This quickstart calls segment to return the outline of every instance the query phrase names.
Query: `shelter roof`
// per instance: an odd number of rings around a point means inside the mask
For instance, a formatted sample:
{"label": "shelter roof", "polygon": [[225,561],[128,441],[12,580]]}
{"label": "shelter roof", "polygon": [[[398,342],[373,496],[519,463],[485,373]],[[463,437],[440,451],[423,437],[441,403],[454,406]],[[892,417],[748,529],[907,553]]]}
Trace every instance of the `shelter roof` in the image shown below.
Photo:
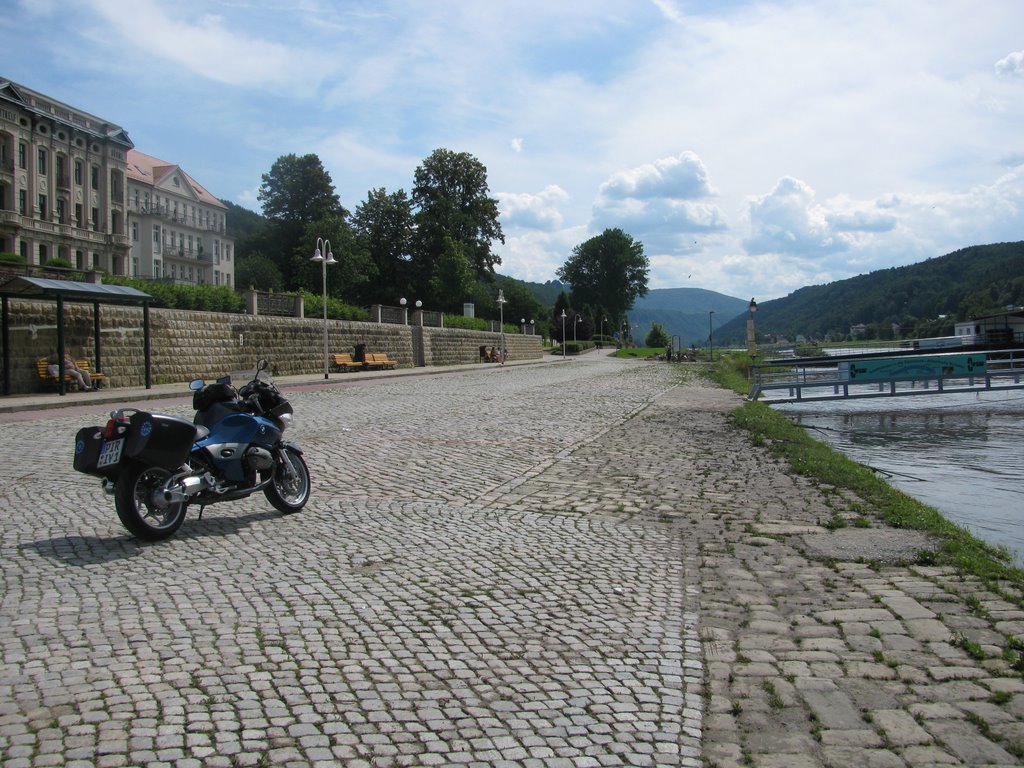
{"label": "shelter roof", "polygon": [[16,276],[0,286],[0,295],[33,298],[55,299],[59,297],[71,301],[81,301],[105,303],[147,303],[153,300],[152,296],[138,289],[126,286],[23,276]]}

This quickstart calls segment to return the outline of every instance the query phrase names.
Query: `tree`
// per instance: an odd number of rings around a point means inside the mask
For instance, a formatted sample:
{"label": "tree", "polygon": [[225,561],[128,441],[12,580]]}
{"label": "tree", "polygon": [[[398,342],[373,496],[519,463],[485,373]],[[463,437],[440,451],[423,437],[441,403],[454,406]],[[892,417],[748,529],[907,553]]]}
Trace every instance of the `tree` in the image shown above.
{"label": "tree", "polygon": [[439,259],[433,276],[430,281],[431,294],[438,303],[442,310],[451,312],[460,311],[463,303],[471,291],[473,283],[473,275],[463,250],[463,244],[447,236],[444,241],[445,248]]}
{"label": "tree", "polygon": [[315,222],[336,219],[343,221],[348,214],[339,201],[329,175],[316,155],[310,154],[300,157],[290,154],[278,158],[268,173],[263,175],[258,197],[262,204],[267,226],[253,239],[256,247],[275,261],[282,273],[287,288],[312,287],[304,281],[303,256],[307,259],[312,254],[299,253],[300,245],[308,226]]}
{"label": "tree", "polygon": [[650,348],[661,347],[667,347],[670,343],[670,339],[662,326],[655,321],[645,339],[645,346]]}
{"label": "tree", "polygon": [[236,257],[235,287],[241,291],[250,287],[265,291],[282,291],[284,283],[281,273],[274,261],[262,254],[257,252],[244,257]]}
{"label": "tree", "polygon": [[294,256],[293,271],[302,276],[301,284],[310,288],[313,293],[322,294],[324,264],[312,261],[319,237],[329,241],[334,258],[339,263],[327,266],[327,294],[353,304],[367,304],[373,302],[373,297],[368,295],[367,289],[377,271],[350,224],[336,216],[326,216],[322,219],[309,223]]}
{"label": "tree", "polygon": [[262,175],[262,182],[258,192],[258,200],[262,203],[263,215],[270,219],[297,223],[302,226],[328,216],[348,216],[334,190],[331,178],[316,154],[309,154],[299,157],[294,154],[279,156],[268,173]]}
{"label": "tree", "polygon": [[601,235],[592,238],[574,248],[571,258],[557,271],[558,277],[571,285],[573,305],[589,304],[603,307],[616,318],[621,317],[632,307],[637,297],[647,295],[649,262],[643,251],[643,245],[618,228],[605,230]]}
{"label": "tree", "polygon": [[369,191],[366,201],[357,207],[353,219],[353,225],[357,235],[376,268],[377,278],[372,284],[381,302],[397,303],[399,299],[410,292],[408,267],[412,246],[413,222],[412,205],[404,190],[389,194],[382,188]]}
{"label": "tree", "polygon": [[472,155],[437,148],[416,170],[412,198],[415,228],[413,256],[417,289],[427,288],[440,258],[446,251],[446,236],[459,244],[471,269],[479,276],[493,275],[495,265],[501,263],[500,258],[491,252],[491,241],[505,241],[498,217],[497,199],[489,197],[486,168]]}

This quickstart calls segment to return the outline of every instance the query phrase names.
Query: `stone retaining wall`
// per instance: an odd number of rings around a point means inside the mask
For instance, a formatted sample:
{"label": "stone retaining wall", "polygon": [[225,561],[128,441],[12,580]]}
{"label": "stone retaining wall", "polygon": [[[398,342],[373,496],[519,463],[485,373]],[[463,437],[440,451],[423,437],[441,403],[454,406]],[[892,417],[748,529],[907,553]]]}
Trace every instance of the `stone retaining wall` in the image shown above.
{"label": "stone retaining wall", "polygon": [[[195,377],[212,378],[234,371],[251,370],[257,358],[267,357],[276,376],[323,372],[323,320],[161,309],[151,309],[150,316],[152,383],[185,382]],[[11,394],[26,393],[38,390],[34,360],[56,351],[56,304],[31,301],[9,301],[8,336],[10,340]],[[108,387],[144,385],[143,310],[139,307],[100,305],[101,366]],[[402,367],[414,366],[414,330],[411,326],[328,320],[329,353],[354,353],[357,345],[365,345],[365,352],[385,352]],[[501,334],[457,329],[423,327],[423,365],[439,366],[478,362],[480,346],[500,347]],[[94,320],[92,304],[64,304],[65,339],[74,357],[86,357],[94,364]],[[511,359],[530,359],[542,356],[541,336],[505,334],[505,344]]]}

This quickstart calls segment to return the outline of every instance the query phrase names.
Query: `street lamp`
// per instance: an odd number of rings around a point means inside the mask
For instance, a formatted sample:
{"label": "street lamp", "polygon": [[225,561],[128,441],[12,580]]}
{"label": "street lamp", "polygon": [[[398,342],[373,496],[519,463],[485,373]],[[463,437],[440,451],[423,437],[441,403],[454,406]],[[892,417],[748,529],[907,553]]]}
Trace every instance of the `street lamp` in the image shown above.
{"label": "street lamp", "polygon": [[407,300],[403,296],[400,300],[400,304],[403,310],[403,325],[408,325],[408,317]]}
{"label": "street lamp", "polygon": [[709,361],[713,361],[713,334],[712,317],[715,311],[711,310],[709,313]]}
{"label": "street lamp", "polygon": [[[577,325],[581,320],[581,316],[576,313],[574,321],[574,346],[577,342],[577,330],[576,332]],[[578,348],[577,351],[578,354]]]}
{"label": "street lamp", "polygon": [[747,350],[753,360],[756,355],[757,350],[756,345],[756,338],[754,320],[754,315],[757,310],[757,304],[753,297],[748,306],[749,313],[747,323]]}
{"label": "street lamp", "polygon": [[329,379],[328,345],[327,300],[327,266],[339,263],[333,258],[330,241],[318,237],[315,252],[311,260],[322,264],[322,292],[323,314],[323,336],[324,358],[324,378]]}
{"label": "street lamp", "polygon": [[503,306],[506,300],[503,294],[503,289],[499,289],[499,292],[497,302],[499,306],[500,316],[500,339],[501,347],[500,354],[501,364],[503,365],[504,361],[505,341],[503,318]]}
{"label": "street lamp", "polygon": [[566,343],[565,324],[565,320],[567,316],[564,307],[561,314],[562,324],[562,335],[563,357],[563,362],[566,358]]}
{"label": "street lamp", "polygon": [[531,318],[530,322],[531,336],[536,334],[535,333],[535,320]]}
{"label": "street lamp", "polygon": [[526,322],[525,318],[521,318],[521,334],[525,336],[525,332]]}

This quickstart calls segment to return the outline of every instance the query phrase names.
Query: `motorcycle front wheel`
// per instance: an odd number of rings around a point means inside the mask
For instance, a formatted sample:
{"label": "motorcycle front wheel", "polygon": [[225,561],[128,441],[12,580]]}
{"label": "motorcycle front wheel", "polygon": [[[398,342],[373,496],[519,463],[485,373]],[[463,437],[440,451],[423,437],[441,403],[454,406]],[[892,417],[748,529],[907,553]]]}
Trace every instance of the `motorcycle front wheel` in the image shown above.
{"label": "motorcycle front wheel", "polygon": [[280,453],[284,461],[276,461],[273,470],[273,479],[264,489],[265,496],[276,509],[286,514],[298,512],[305,506],[310,494],[310,478],[307,466],[300,453],[291,448],[284,448]]}
{"label": "motorcycle front wheel", "polygon": [[172,536],[181,526],[185,519],[187,503],[180,503],[157,507],[153,500],[154,491],[163,487],[172,474],[164,468],[134,464],[125,469],[118,478],[115,487],[115,506],[119,519],[127,530],[138,538],[149,541],[158,541]]}

